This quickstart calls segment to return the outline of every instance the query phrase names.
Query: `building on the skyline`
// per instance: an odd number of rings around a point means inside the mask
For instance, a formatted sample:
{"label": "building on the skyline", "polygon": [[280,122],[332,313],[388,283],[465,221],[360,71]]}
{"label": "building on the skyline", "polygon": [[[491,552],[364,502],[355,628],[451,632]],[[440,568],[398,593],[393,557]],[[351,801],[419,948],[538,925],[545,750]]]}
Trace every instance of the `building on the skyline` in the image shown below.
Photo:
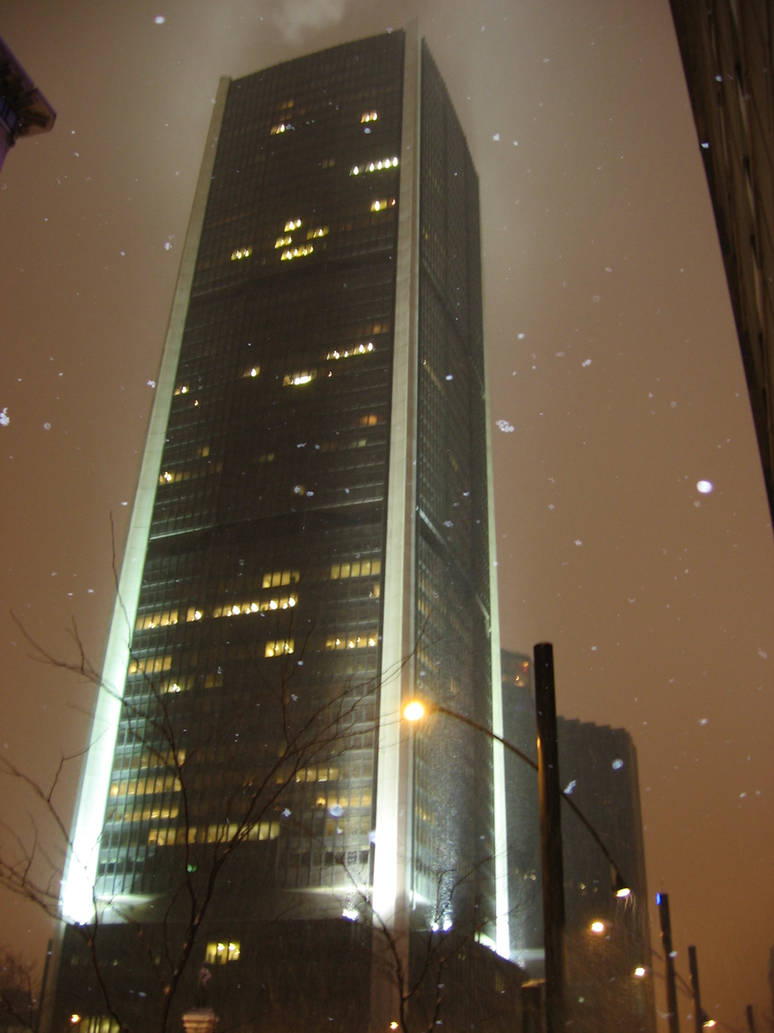
{"label": "building on the skyline", "polygon": [[698,139],[713,206],[742,355],[771,514],[774,520],[774,99],[770,74],[774,63],[774,14],[769,0],[711,0],[670,0],[671,8],[698,135]]}
{"label": "building on the skyline", "polygon": [[[131,1020],[141,1025],[163,1002],[183,945],[195,935],[193,950],[172,1010],[178,1014],[199,997],[209,999],[227,1027],[300,1030],[324,1022],[327,1029],[347,1030],[401,1021],[399,991],[417,983],[408,1010],[432,1016],[442,983],[419,985],[436,940],[462,937],[446,963],[446,983],[475,980],[476,996],[501,991],[508,950],[501,751],[460,722],[408,734],[400,717],[401,700],[420,692],[498,731],[502,726],[486,414],[477,175],[445,86],[426,47],[413,30],[392,32],[294,60],[220,85],[184,252],[126,547],[62,892],[65,929],[52,1029],[102,1033],[112,1027],[82,935],[98,914],[97,971]],[[203,962],[212,969],[207,991],[193,985]]]}
{"label": "building on the skyline", "polygon": [[[655,1018],[645,862],[636,750],[627,730],[557,716],[560,784],[602,840],[633,893],[627,901],[616,900],[610,866],[599,845],[569,805],[562,808],[567,1004],[576,1030],[594,1033],[624,1029],[638,1033],[655,1033]],[[537,772],[518,757],[505,752],[511,957],[534,978],[543,976],[542,876]],[[502,650],[504,738],[537,763],[535,706],[531,659],[523,654]]]}
{"label": "building on the skyline", "polygon": [[30,78],[4,41],[0,37],[0,166],[1,170],[8,151],[15,143],[16,138],[51,131],[56,117],[55,111]]}

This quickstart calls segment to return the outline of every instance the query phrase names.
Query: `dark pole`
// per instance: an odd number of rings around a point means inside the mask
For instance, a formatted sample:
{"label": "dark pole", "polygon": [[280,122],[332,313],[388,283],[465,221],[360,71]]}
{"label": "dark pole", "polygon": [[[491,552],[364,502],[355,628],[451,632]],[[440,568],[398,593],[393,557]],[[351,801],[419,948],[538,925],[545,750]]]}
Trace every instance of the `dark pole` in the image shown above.
{"label": "dark pole", "polygon": [[704,1016],[701,1004],[696,946],[690,944],[688,948],[689,956],[689,962],[691,982],[694,1004],[694,1020],[696,1033],[702,1033]]}
{"label": "dark pole", "polygon": [[751,1004],[746,1005],[746,1015],[749,1029],[749,1033],[756,1033],[755,1026],[753,1008]]}
{"label": "dark pole", "polygon": [[672,943],[668,895],[664,893],[658,893],[656,898],[659,914],[663,947],[665,956],[666,972],[667,1001],[669,1028],[670,1033],[679,1033],[679,1021],[677,1007],[677,998],[675,976],[675,970]]}
{"label": "dark pole", "polygon": [[551,643],[541,643],[534,646],[535,696],[536,700],[538,772],[541,832],[546,993],[546,1033],[562,1033],[564,1026],[564,992],[563,935],[565,917],[560,803],[562,795],[560,791],[553,658],[553,652]]}

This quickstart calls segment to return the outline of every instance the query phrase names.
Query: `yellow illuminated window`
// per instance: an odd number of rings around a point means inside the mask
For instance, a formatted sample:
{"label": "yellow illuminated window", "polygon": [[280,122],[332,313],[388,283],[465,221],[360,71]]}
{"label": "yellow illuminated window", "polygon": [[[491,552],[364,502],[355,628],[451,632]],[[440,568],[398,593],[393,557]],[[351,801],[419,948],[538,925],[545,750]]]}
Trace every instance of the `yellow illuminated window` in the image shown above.
{"label": "yellow illuminated window", "polygon": [[331,566],[330,575],[332,579],[377,575],[381,572],[381,559],[368,560],[356,561],[348,563],[335,564]]}
{"label": "yellow illuminated window", "polygon": [[238,603],[230,603],[214,608],[212,612],[213,618],[226,617],[263,612],[267,612],[292,608],[297,604],[297,596],[292,594],[266,599],[254,600]]}
{"label": "yellow illuminated window", "polygon": [[267,642],[265,648],[265,656],[266,658],[290,654],[294,652],[294,639],[279,639]]}
{"label": "yellow illuminated window", "polygon": [[281,261],[290,261],[296,258],[308,256],[314,252],[314,248],[312,244],[307,244],[292,248],[288,248],[281,253]]}
{"label": "yellow illuminated window", "polygon": [[299,570],[279,570],[263,574],[261,588],[270,588],[288,585],[299,581]]}
{"label": "yellow illuminated window", "polygon": [[329,157],[322,160],[321,165],[323,169],[329,168],[335,166],[336,162],[335,157]]}
{"label": "yellow illuminated window", "polygon": [[176,396],[183,395],[187,394],[189,390],[189,386],[186,384],[182,385],[177,385],[174,390],[174,395]]}
{"label": "yellow illuminated window", "polygon": [[358,649],[375,647],[377,643],[377,639],[375,634],[371,635],[360,635],[345,637],[331,637],[326,640],[325,647],[328,651],[351,649]]}
{"label": "yellow illuminated window", "polygon": [[270,130],[271,135],[280,135],[294,128],[291,122],[282,122],[272,126]]}
{"label": "yellow illuminated window", "polygon": [[284,230],[285,233],[291,232],[296,229],[301,227],[302,221],[299,217],[294,219],[289,220],[285,223]]}
{"label": "yellow illuminated window", "polygon": [[130,661],[128,669],[128,674],[143,673],[155,673],[170,670],[172,665],[172,655],[151,657],[139,659],[134,659]]}
{"label": "yellow illuminated window", "polygon": [[370,210],[373,212],[380,212],[396,205],[396,198],[379,199],[373,200],[370,206]]}
{"label": "yellow illuminated window", "polygon": [[350,175],[356,176],[362,174],[392,169],[398,167],[399,161],[398,156],[393,156],[360,165],[353,165],[350,170]]}
{"label": "yellow illuminated window", "polygon": [[252,246],[247,246],[233,250],[230,257],[231,261],[238,261],[249,257],[252,253]]}
{"label": "yellow illuminated window", "polygon": [[242,373],[242,378],[254,378],[260,375],[261,371],[260,365],[253,365],[244,369]]}
{"label": "yellow illuminated window", "polygon": [[379,417],[375,414],[366,414],[359,419],[359,426],[372,426],[377,425],[379,421]]}
{"label": "yellow illuminated window", "polygon": [[283,377],[283,386],[301,386],[307,384],[316,379],[316,371],[300,371],[287,374]]}
{"label": "yellow illuminated window", "polygon": [[366,124],[378,120],[378,113],[375,111],[369,111],[362,114],[360,120],[361,124]]}
{"label": "yellow illuminated window", "polygon": [[148,630],[178,624],[178,610],[169,610],[167,611],[159,611],[138,616],[135,625],[135,630]]}
{"label": "yellow illuminated window", "polygon": [[288,235],[283,236],[279,237],[275,240],[274,248],[277,249],[288,246],[292,241],[292,236]]}
{"label": "yellow illuminated window", "polygon": [[321,226],[316,228],[308,230],[306,236],[307,240],[322,238],[328,235],[329,231],[329,226]]}
{"label": "yellow illuminated window", "polygon": [[205,953],[205,961],[207,964],[220,965],[239,960],[241,951],[239,941],[212,941],[207,943]]}
{"label": "yellow illuminated window", "polygon": [[350,357],[368,354],[374,351],[374,346],[372,341],[358,343],[348,348],[340,349],[335,349],[327,353],[326,359],[333,360],[345,359]]}

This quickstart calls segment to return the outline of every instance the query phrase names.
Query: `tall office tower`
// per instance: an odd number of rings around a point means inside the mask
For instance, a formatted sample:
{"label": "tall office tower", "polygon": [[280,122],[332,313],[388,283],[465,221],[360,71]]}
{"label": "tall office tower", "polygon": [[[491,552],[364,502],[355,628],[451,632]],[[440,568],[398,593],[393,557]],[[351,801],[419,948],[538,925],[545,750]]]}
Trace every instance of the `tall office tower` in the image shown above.
{"label": "tall office tower", "polygon": [[[624,1029],[639,1033],[654,1033],[655,1019],[644,849],[636,750],[628,731],[558,716],[557,727],[560,784],[602,842],[633,894],[626,900],[616,899],[610,864],[598,842],[569,804],[562,807],[567,1007],[575,1030],[599,1033]],[[537,774],[527,763],[512,754],[506,756],[506,792],[508,824],[508,866],[512,958],[533,976],[543,975],[542,879]],[[536,762],[536,724],[531,660],[523,654],[502,651],[503,699],[505,738]]]}
{"label": "tall office tower", "polygon": [[[488,726],[499,726],[497,640],[492,617],[492,571],[477,179],[459,123],[432,58],[413,32],[394,32],[307,56],[221,85],[185,248],[121,577],[63,891],[63,912],[71,923],[100,919],[98,963],[119,1002],[141,1020],[168,1005],[164,986],[175,986],[174,1011],[209,997],[227,1025],[262,1028],[362,1028],[370,1007],[374,1029],[400,1019],[399,992],[418,981],[426,960],[408,947],[466,929],[472,955],[497,942],[496,857],[502,825],[492,785],[501,762],[488,739],[453,719],[409,734],[401,719],[401,701],[418,691]],[[105,1009],[77,998],[93,980],[73,924],[69,927],[61,967],[54,1028],[103,1029]],[[425,1002],[420,989],[403,1002],[410,1008],[435,1007],[438,978]],[[207,990],[189,983],[203,961],[213,967]],[[179,987],[174,964],[193,943]]]}
{"label": "tall office tower", "polygon": [[774,59],[774,18],[769,0],[711,0],[670,0],[699,142],[715,216],[740,344],[771,514],[774,521],[774,259],[774,99],[771,88],[771,70]]}

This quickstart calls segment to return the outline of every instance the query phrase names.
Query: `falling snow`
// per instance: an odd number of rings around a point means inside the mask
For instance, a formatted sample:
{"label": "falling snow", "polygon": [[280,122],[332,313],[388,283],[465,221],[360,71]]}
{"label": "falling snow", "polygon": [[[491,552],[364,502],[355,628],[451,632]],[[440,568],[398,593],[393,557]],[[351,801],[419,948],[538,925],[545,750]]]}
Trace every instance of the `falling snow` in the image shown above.
{"label": "falling snow", "polygon": [[621,770],[624,766],[624,762],[621,758],[616,758],[612,763],[613,770]]}
{"label": "falling snow", "polygon": [[703,494],[708,494],[712,492],[714,488],[714,486],[712,482],[703,478],[696,483],[696,487],[699,492]]}
{"label": "falling snow", "polygon": [[12,420],[8,414],[7,407],[4,407],[0,412],[0,426],[8,426]]}
{"label": "falling snow", "polygon": [[515,428],[510,422],[504,419],[498,419],[496,422],[498,429],[504,433],[510,433],[514,432]]}

